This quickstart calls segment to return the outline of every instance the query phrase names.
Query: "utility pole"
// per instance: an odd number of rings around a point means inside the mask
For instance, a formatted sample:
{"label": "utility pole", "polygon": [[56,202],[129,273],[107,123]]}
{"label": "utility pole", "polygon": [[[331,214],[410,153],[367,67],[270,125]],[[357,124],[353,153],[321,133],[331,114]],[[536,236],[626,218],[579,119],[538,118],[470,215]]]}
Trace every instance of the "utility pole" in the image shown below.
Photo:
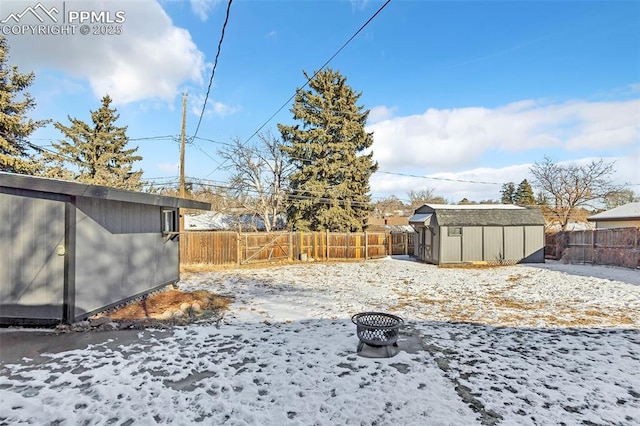
{"label": "utility pole", "polygon": [[180,172],[179,195],[182,199],[186,196],[185,183],[185,155],[186,133],[186,117],[187,95],[186,93],[183,93],[183,100],[181,135],[180,162]]}
{"label": "utility pole", "polygon": [[[179,195],[182,199],[186,196],[185,181],[185,155],[186,133],[186,117],[187,95],[186,93],[183,93],[183,101],[181,133],[180,161],[180,172]],[[184,217],[182,213],[179,208],[178,212],[179,218],[179,232],[184,231]]]}

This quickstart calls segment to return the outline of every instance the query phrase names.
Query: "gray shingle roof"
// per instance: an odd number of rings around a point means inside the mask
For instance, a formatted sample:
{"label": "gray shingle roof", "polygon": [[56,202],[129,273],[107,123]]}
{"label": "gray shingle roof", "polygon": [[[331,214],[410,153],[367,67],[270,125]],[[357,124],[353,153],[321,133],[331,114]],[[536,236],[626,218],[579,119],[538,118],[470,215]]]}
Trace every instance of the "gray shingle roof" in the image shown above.
{"label": "gray shingle roof", "polygon": [[545,221],[540,209],[533,207],[527,207],[500,205],[466,205],[462,206],[452,205],[424,205],[416,210],[416,215],[426,213],[435,212],[436,219],[438,224],[444,226],[504,226],[527,225],[545,225]]}
{"label": "gray shingle roof", "polygon": [[610,220],[640,219],[640,202],[633,202],[614,208],[610,210],[593,215],[587,218],[587,221]]}

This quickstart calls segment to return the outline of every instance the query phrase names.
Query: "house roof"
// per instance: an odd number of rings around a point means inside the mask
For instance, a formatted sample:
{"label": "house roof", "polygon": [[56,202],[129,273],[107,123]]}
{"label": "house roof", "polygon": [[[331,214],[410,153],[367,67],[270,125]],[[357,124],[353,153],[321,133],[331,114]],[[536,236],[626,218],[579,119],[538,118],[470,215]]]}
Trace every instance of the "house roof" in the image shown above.
{"label": "house roof", "polygon": [[435,215],[436,220],[439,225],[446,226],[497,226],[530,225],[545,225],[545,221],[540,209],[533,207],[525,207],[513,205],[495,205],[491,204],[483,205],[452,205],[426,204],[416,210],[414,216],[409,220],[412,223],[429,220],[426,216],[430,213]]}
{"label": "house roof", "polygon": [[640,202],[632,202],[591,216],[587,218],[587,221],[623,220],[627,220],[640,219]]}
{"label": "house roof", "polygon": [[40,177],[0,172],[0,188],[8,188],[66,195],[71,196],[93,198],[167,207],[206,210],[210,210],[210,204],[202,202],[180,198],[164,196],[155,194],[131,191],[107,187]]}

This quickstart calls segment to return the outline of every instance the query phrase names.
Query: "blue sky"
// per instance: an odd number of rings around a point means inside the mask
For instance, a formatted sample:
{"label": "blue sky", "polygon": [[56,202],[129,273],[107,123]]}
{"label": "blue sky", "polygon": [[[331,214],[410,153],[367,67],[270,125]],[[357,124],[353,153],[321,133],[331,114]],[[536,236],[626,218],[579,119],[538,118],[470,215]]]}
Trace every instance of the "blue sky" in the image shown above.
{"label": "blue sky", "polygon": [[[640,1],[412,1],[392,0],[328,65],[342,73],[354,90],[362,93],[360,104],[371,110],[367,129],[374,132],[373,152],[381,170],[371,178],[373,199],[393,194],[406,201],[408,191],[428,188],[451,201],[497,199],[502,182],[530,179],[529,166],[547,156],[562,162],[584,163],[599,158],[616,162],[615,181],[640,193]],[[76,34],[54,35],[9,34],[10,63],[36,73],[36,82],[30,90],[38,105],[31,115],[37,119],[48,118],[68,124],[67,115],[87,121],[103,95],[109,92],[120,114],[119,125],[127,125],[131,144],[139,146],[145,178],[160,178],[156,182],[177,181],[182,92],[188,93],[187,135],[194,133],[209,81],[228,2],[224,1],[95,1],[40,1],[47,10],[78,11],[125,11],[121,35],[86,35]],[[249,139],[273,114],[274,118],[261,129],[277,135],[276,123],[291,123],[290,102],[276,113],[305,81],[302,71],[317,71],[386,1],[266,1],[234,0],[199,136],[186,150],[186,175],[225,184],[226,172],[220,167],[217,151],[235,137],[252,145],[258,138]],[[0,4],[0,21],[37,5],[39,1],[3,0]],[[32,142],[45,146],[62,135],[50,125],[34,133]],[[24,15],[19,23],[10,20],[0,25],[0,31],[11,33],[34,16]]]}

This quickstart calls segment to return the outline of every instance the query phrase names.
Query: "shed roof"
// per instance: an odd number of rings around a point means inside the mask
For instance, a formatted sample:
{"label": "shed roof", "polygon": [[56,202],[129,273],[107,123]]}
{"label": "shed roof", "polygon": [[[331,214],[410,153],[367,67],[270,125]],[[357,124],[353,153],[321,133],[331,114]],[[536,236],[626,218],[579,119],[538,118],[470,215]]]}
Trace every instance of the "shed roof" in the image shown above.
{"label": "shed roof", "polygon": [[202,202],[180,198],[119,189],[108,187],[54,179],[10,173],[0,172],[0,188],[9,188],[82,197],[93,198],[167,207],[206,210],[210,210],[210,204]]}
{"label": "shed roof", "polygon": [[412,224],[416,224],[429,226],[432,217],[434,213],[418,213],[413,215],[413,216],[409,218],[409,223]]}
{"label": "shed roof", "polygon": [[640,219],[640,202],[632,202],[591,216],[587,218],[587,221],[594,221],[619,220]]}
{"label": "shed roof", "polygon": [[435,213],[436,219],[438,224],[444,226],[500,226],[545,225],[545,221],[540,209],[533,207],[525,207],[513,205],[494,205],[490,204],[482,205],[454,205],[426,204],[416,210],[414,217],[422,214]]}

